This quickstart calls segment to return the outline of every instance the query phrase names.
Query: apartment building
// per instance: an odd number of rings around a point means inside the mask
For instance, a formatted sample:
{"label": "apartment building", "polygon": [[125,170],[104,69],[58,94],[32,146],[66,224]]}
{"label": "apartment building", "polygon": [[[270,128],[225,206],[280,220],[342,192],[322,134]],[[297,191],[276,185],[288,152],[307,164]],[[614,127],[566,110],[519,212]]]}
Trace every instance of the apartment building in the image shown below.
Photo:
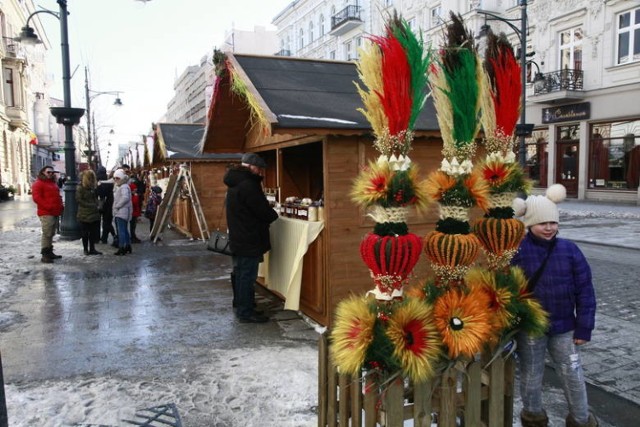
{"label": "apartment building", "polygon": [[640,168],[640,104],[637,100],[640,95],[640,2],[620,0],[527,0],[295,0],[273,18],[279,41],[279,55],[342,60],[358,60],[358,51],[369,35],[382,34],[385,18],[396,11],[437,50],[442,33],[442,24],[448,19],[450,11],[461,14],[467,25],[477,36],[481,47],[483,31],[490,27],[494,32],[504,32],[517,50],[524,44],[526,56],[526,122],[534,126],[533,133],[524,140],[527,171],[539,190],[558,181],[566,186],[570,198],[640,203],[638,175]]}

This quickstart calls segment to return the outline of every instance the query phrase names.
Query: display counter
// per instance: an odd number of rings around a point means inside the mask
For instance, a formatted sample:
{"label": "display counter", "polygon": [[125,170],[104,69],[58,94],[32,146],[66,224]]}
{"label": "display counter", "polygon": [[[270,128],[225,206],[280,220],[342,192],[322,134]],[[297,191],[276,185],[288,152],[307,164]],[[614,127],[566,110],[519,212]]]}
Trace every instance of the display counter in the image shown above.
{"label": "display counter", "polygon": [[264,262],[260,264],[259,276],[263,278],[263,283],[265,287],[281,295],[285,300],[285,309],[299,311],[303,264],[303,258],[309,247],[318,237],[324,227],[324,221],[315,222],[283,217],[280,217],[270,225],[270,231],[271,251],[265,255]]}

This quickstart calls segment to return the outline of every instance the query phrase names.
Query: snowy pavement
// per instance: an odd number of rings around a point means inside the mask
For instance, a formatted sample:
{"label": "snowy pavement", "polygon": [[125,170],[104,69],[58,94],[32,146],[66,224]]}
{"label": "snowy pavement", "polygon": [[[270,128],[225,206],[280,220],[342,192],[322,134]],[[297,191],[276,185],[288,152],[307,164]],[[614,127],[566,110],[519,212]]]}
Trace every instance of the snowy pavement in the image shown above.
{"label": "snowy pavement", "polygon": [[[3,211],[17,205],[0,204],[0,340],[10,427],[99,425],[106,426],[127,426],[137,410],[173,402],[179,410],[184,427],[234,426],[301,427],[317,425],[317,329],[294,312],[282,310],[282,303],[262,291],[258,302],[274,320],[264,325],[238,324],[232,315],[228,259],[202,249],[203,242],[185,240],[167,231],[158,246],[146,242],[135,246],[133,255],[115,258],[112,246],[98,245],[105,255],[97,257],[83,256],[80,242],[57,241],[54,249],[64,257],[53,265],[40,264],[38,250],[41,229],[32,212],[10,212],[12,223],[3,221]],[[624,211],[598,211],[586,204],[561,204],[563,234],[585,238],[580,226],[592,219],[631,223],[628,233],[639,231],[640,211],[632,207]],[[548,385],[544,399],[553,426],[563,425],[566,408],[560,388]],[[607,237],[610,245],[624,244],[624,236]],[[516,398],[514,426],[519,426],[520,400]],[[627,332],[639,343],[637,328]],[[143,237],[148,224],[138,225]],[[601,426],[613,426],[602,419]]]}

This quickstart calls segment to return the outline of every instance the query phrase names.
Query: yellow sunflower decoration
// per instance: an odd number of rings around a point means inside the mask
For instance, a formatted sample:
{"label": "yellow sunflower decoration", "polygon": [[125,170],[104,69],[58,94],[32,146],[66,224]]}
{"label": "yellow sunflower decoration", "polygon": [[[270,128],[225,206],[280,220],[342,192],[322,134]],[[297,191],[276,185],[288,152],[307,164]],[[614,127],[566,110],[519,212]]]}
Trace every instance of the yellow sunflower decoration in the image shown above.
{"label": "yellow sunflower decoration", "polygon": [[400,362],[401,367],[410,379],[417,382],[426,380],[434,374],[435,366],[441,353],[441,339],[435,326],[431,306],[417,299],[409,298],[406,302],[398,307],[389,318],[386,333],[390,340],[394,345],[394,355]]}
{"label": "yellow sunflower decoration", "polygon": [[373,331],[376,319],[376,311],[372,310],[367,299],[362,297],[353,296],[340,302],[336,309],[336,318],[332,336],[331,355],[334,363],[342,373],[358,375],[365,360],[367,350],[373,339]]}

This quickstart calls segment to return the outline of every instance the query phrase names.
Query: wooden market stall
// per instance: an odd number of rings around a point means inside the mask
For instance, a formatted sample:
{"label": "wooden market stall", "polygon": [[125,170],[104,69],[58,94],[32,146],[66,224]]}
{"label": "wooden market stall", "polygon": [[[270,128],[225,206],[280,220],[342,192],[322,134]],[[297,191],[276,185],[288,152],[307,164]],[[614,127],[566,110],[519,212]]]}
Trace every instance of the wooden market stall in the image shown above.
{"label": "wooden market stall", "polygon": [[[218,65],[218,75],[201,150],[206,153],[240,152],[255,151],[266,159],[268,167],[264,185],[283,204],[291,197],[306,198],[323,203],[318,223],[282,216],[271,227],[273,249],[263,265],[261,283],[285,298],[285,308],[299,310],[323,325],[331,325],[336,304],[352,293],[362,294],[374,287],[366,266],[360,257],[359,246],[364,235],[371,230],[373,222],[350,199],[349,195],[353,181],[362,167],[379,156],[373,147],[370,125],[357,109],[363,107],[354,82],[358,81],[355,63],[334,61],[232,54],[228,54],[225,62]],[[410,154],[412,161],[418,164],[423,175],[438,167],[441,159],[441,142],[433,106],[429,101],[417,122],[414,149]],[[436,219],[435,207],[422,218],[413,213],[408,222],[411,232],[422,235],[433,229]],[[424,257],[415,270],[416,278],[426,278],[428,268]]]}
{"label": "wooden market stall", "polygon": [[[152,166],[152,171],[161,169],[166,178],[159,180],[165,196],[169,174],[178,174],[181,166],[186,168],[190,178],[193,182],[202,211],[205,220],[209,230],[217,228],[226,229],[226,219],[222,209],[226,188],[222,182],[222,178],[229,164],[240,162],[241,154],[233,153],[200,153],[198,147],[204,132],[204,125],[199,124],[157,123],[154,130],[154,162]],[[185,187],[181,189],[174,205],[170,221],[177,230],[190,237],[198,239],[202,238],[201,232],[194,209],[194,200]]]}

